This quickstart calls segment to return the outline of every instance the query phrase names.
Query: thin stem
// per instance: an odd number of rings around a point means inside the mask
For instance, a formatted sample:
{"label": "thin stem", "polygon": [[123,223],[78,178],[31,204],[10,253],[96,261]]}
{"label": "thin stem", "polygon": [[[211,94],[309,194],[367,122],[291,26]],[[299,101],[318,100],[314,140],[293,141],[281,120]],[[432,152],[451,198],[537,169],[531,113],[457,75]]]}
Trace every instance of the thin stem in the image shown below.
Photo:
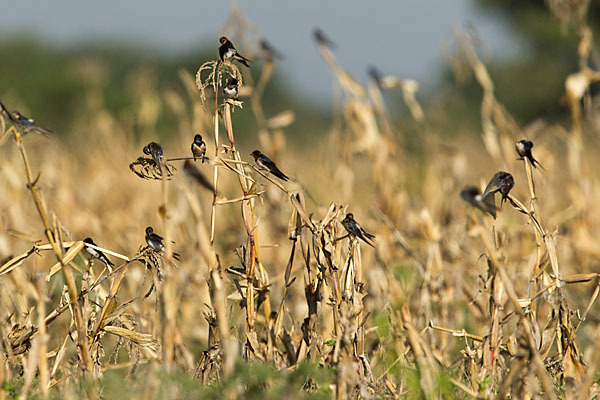
{"label": "thin stem", "polygon": [[80,352],[83,363],[82,369],[84,374],[92,372],[93,364],[89,351],[89,343],[86,330],[86,323],[84,323],[82,310],[78,301],[77,288],[73,274],[69,263],[63,263],[62,250],[62,246],[57,245],[48,220],[46,211],[39,193],[35,185],[37,180],[34,181],[30,166],[25,149],[21,139],[21,133],[11,127],[24,164],[27,181],[27,186],[31,193],[38,212],[43,223],[46,236],[58,260],[61,264],[64,278],[67,285],[71,304],[73,308],[76,327],[78,333],[77,342],[77,346]]}
{"label": "thin stem", "polygon": [[[215,78],[213,82],[213,86],[215,93],[214,122],[214,136],[215,158],[218,158],[219,146],[219,119],[218,108],[219,86],[221,76],[217,65],[217,71],[215,71]],[[213,169],[213,184],[214,190],[211,214],[211,228],[210,239],[211,247],[214,243],[215,233],[216,219],[218,184],[218,174],[219,170],[216,164]]]}

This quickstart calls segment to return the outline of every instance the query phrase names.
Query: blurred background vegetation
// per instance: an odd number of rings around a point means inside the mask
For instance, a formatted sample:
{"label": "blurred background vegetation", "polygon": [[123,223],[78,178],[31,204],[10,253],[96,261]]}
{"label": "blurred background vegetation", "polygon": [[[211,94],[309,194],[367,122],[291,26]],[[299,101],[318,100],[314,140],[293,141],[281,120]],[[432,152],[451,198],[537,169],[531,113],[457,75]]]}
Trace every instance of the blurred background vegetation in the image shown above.
{"label": "blurred background vegetation", "polygon": [[[65,48],[54,47],[33,36],[5,35],[0,41],[0,100],[32,116],[61,135],[72,131],[72,124],[80,124],[85,107],[91,107],[85,98],[90,84],[86,69],[95,68],[96,84],[102,93],[106,109],[125,121],[131,120],[132,135],[141,135],[131,111],[137,100],[131,86],[138,84],[139,71],[144,71],[145,84],[154,86],[158,91],[173,90],[183,93],[184,89],[177,72],[182,68],[194,72],[203,61],[216,58],[216,46],[203,47],[180,54],[161,54],[160,50],[136,47],[133,43],[79,44]],[[522,48],[512,54],[496,55],[486,52],[487,44],[481,43],[484,58],[495,85],[497,97],[517,119],[520,125],[541,117],[550,122],[564,121],[568,113],[563,103],[556,101],[564,95],[563,81],[555,77],[564,77],[577,69],[576,60],[578,37],[571,20],[559,20],[547,10],[544,1],[518,1],[482,0],[472,2],[473,6],[481,9],[484,13],[500,14],[517,38],[517,45]],[[433,117],[430,122],[435,125],[437,120],[446,135],[461,132],[476,132],[480,125],[479,113],[481,90],[470,76],[456,77],[448,65],[440,65],[438,76],[432,76],[426,91],[421,91],[418,96]],[[288,136],[291,141],[300,133],[304,136],[326,129],[332,112],[294,90],[294,82],[285,79],[286,71],[279,67],[265,94],[264,103],[266,112],[273,115],[288,107],[296,112],[296,122],[288,129]],[[592,2],[589,7],[589,24],[596,38],[600,33],[600,2]],[[162,137],[168,137],[175,116],[162,108],[157,126]],[[256,124],[248,113],[240,112],[237,117],[252,130]],[[397,109],[402,109],[400,94],[390,94],[389,100]],[[394,112],[397,124],[408,123],[408,113]],[[591,57],[597,68],[599,63],[597,52]],[[260,69],[254,68],[251,73],[257,74]],[[597,85],[591,88],[592,93],[598,90]],[[335,38],[340,43],[345,38]]]}

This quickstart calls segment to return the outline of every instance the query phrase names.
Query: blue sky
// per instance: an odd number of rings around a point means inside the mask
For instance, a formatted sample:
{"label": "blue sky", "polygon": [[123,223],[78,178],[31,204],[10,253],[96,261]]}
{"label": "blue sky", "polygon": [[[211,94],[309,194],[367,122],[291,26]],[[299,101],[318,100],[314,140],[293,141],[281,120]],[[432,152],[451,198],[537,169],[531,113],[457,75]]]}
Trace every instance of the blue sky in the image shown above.
{"label": "blue sky", "polygon": [[[516,41],[499,16],[486,14],[480,11],[473,0],[373,0],[366,2],[347,0],[306,0],[293,2],[269,0],[241,0],[235,3],[266,39],[287,56],[280,66],[279,72],[289,78],[289,83],[306,96],[331,96],[331,78],[316,50],[311,37],[312,30],[317,26],[323,29],[337,44],[335,52],[342,64],[358,79],[365,80],[367,65],[374,64],[385,74],[394,74],[404,78],[417,79],[424,88],[433,86],[443,62],[441,52],[442,44],[451,34],[455,26],[474,25],[495,58],[514,51]],[[2,6],[3,11],[0,15],[0,36],[12,36],[26,34],[33,35],[54,46],[61,47],[93,41],[98,42],[107,41],[142,45],[148,51],[176,54],[196,48],[203,44],[217,46],[217,40],[228,17],[233,3],[223,0],[215,1],[109,0],[94,2],[74,0],[34,1],[14,1]],[[243,55],[244,43],[236,45]]]}

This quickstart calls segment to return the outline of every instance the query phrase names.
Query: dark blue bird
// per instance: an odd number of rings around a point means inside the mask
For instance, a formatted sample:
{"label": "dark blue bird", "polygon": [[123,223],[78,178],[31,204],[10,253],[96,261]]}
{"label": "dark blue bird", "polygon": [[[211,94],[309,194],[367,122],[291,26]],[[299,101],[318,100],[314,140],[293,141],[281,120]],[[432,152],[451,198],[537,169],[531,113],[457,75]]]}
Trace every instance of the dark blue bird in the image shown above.
{"label": "dark blue bird", "polygon": [[[99,260],[106,264],[108,266],[114,266],[114,265],[107,257],[102,251],[86,246],[85,245],[85,250],[91,257]],[[98,246],[93,242],[92,238],[88,237],[83,240],[84,243],[89,244],[96,246]]]}
{"label": "dark blue bird", "polygon": [[261,39],[259,43],[261,48],[264,53],[266,59],[270,61],[275,60],[273,59],[278,59],[282,60],[284,58],[282,54],[273,47],[265,38]]}
{"label": "dark blue bird", "polygon": [[531,150],[533,146],[533,142],[528,140],[521,140],[515,143],[515,148],[519,156],[519,161],[525,158],[528,160],[532,167],[536,168],[536,162],[543,170],[543,166],[533,157]]}
{"label": "dark blue bird", "polygon": [[483,195],[482,193],[482,198],[486,198],[490,194],[492,194],[499,191],[502,196],[502,203],[509,197],[507,197],[514,184],[514,180],[513,176],[509,173],[502,171],[498,171],[492,178],[485,189]]}
{"label": "dark blue bird", "polygon": [[223,90],[227,98],[230,98],[234,100],[237,100],[239,91],[238,83],[237,79],[233,77],[229,77],[227,81],[226,85]]}
{"label": "dark blue bird", "polygon": [[318,44],[328,47],[333,48],[335,47],[335,43],[327,37],[323,31],[319,28],[315,28],[313,32],[313,36],[315,40],[316,40]]}
{"label": "dark blue bird", "polygon": [[352,213],[348,213],[345,218],[342,222],[342,224],[350,236],[359,238],[372,247],[375,246],[368,240],[376,237],[373,235],[368,233],[356,222]]}
{"label": "dark blue bird", "polygon": [[[158,252],[165,252],[165,247],[162,241],[165,240],[160,236],[153,232],[153,228],[149,226],[145,231],[146,234],[145,239],[149,247]],[[179,261],[180,259],[180,254],[173,252],[173,258]]]}
{"label": "dark blue bird", "polygon": [[191,145],[191,149],[193,156],[194,162],[198,158],[200,158],[203,163],[204,161],[206,150],[206,145],[201,135],[197,133],[194,137],[193,143]]}
{"label": "dark blue bird", "polygon": [[143,153],[151,156],[154,162],[161,172],[162,170],[162,165],[164,158],[164,153],[163,149],[161,145],[155,142],[149,142],[143,149]]}
{"label": "dark blue bird", "polygon": [[222,61],[237,61],[249,68],[251,67],[248,63],[250,60],[238,53],[238,52],[229,39],[223,36],[218,41],[222,44],[219,48],[219,56]]}
{"label": "dark blue bird", "polygon": [[254,158],[258,166],[269,171],[274,175],[284,181],[288,181],[289,177],[279,170],[275,163],[265,155],[258,150],[254,150],[251,154]]}
{"label": "dark blue bird", "polygon": [[42,127],[36,125],[33,119],[27,117],[23,115],[17,111],[13,111],[10,117],[11,121],[17,126],[21,129],[22,133],[25,134],[31,132],[43,135],[51,135],[52,131]]}

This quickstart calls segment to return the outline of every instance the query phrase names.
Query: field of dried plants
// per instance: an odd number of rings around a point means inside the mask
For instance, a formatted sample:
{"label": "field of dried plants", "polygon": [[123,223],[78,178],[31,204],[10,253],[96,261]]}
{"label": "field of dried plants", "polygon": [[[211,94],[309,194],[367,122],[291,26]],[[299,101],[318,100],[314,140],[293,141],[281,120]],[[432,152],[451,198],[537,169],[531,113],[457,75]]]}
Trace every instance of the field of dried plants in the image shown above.
{"label": "field of dried plants", "polygon": [[[316,47],[342,92],[331,128],[303,147],[286,142],[286,129],[294,120],[293,109],[266,116],[260,102],[277,63],[271,58],[251,66],[262,71],[256,83],[235,63],[204,60],[198,71],[179,71],[187,93],[157,90],[143,70],[138,73],[135,123],[144,128],[140,141],[127,134],[132,122],[120,119],[103,108],[102,88],[91,65],[85,116],[66,140],[28,133],[5,113],[0,116],[0,338],[0,398],[338,398],[597,398],[599,393],[600,317],[596,300],[600,291],[600,221],[597,135],[600,131],[600,104],[586,92],[591,83],[600,81],[600,73],[587,67],[594,47],[590,28],[580,25],[579,70],[566,77],[564,102],[571,115],[570,125],[553,125],[539,119],[520,127],[495,96],[493,82],[468,32],[458,33],[449,58],[455,74],[474,78],[481,88],[481,133],[451,137],[434,127],[417,99],[418,83],[387,75],[362,84],[347,74],[324,39]],[[462,201],[459,192],[470,184],[483,190],[497,170],[512,173],[515,184],[504,203],[496,193],[496,219]],[[157,163],[141,149],[159,137],[155,121],[161,108],[176,115],[178,123],[161,143],[166,159]],[[393,123],[395,112],[408,112],[423,154],[406,151],[402,138],[403,127]],[[291,178],[286,183],[256,165],[249,154],[260,148]],[[375,234],[374,247],[346,233],[341,221],[351,212],[366,231]],[[533,153],[543,169],[518,158],[514,144],[523,138],[534,142]],[[86,255],[83,239],[89,236],[115,265],[111,267]],[[206,159],[189,163],[191,141],[200,132],[207,145]],[[146,246],[146,226],[164,237],[165,252]],[[229,77],[238,78],[240,99],[224,99],[222,89]],[[384,101],[383,91],[398,91],[404,100],[403,110],[390,109]],[[235,122],[241,112],[253,115],[259,128],[253,132]],[[239,149],[235,138],[245,137]],[[234,42],[247,43],[238,34]]]}

